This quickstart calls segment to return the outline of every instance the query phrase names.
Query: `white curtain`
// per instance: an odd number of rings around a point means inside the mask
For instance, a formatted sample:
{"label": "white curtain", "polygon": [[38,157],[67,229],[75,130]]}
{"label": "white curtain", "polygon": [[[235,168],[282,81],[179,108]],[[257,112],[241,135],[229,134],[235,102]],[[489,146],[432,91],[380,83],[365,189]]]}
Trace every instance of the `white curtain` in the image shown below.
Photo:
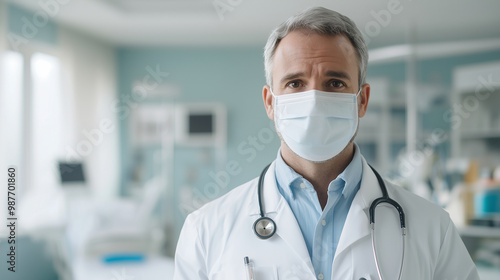
{"label": "white curtain", "polygon": [[63,72],[63,86],[65,110],[63,113],[66,117],[63,132],[64,153],[62,158],[71,160],[77,157],[83,160],[86,170],[87,185],[92,188],[92,194],[98,198],[109,198],[118,194],[119,176],[119,126],[116,114],[113,110],[113,103],[118,99],[117,89],[115,51],[113,47],[81,34],[71,29],[61,27],[58,40]]}
{"label": "white curtain", "polygon": [[[85,166],[86,185],[90,188],[93,196],[99,199],[106,199],[117,195],[119,182],[119,139],[117,115],[112,108],[118,96],[117,92],[114,48],[97,40],[61,26],[57,44],[46,55],[44,49],[38,49],[36,44],[29,46],[34,53],[30,59],[31,70],[29,74],[23,73],[25,57],[21,54],[7,50],[7,14],[4,2],[0,0],[0,136],[0,180],[6,183],[7,169],[9,165],[19,166],[18,175],[20,179],[26,178],[26,185],[18,188],[17,194],[26,195],[20,202],[27,206],[22,212],[31,214],[53,212],[47,208],[60,209],[56,207],[44,207],[54,204],[54,194],[61,187],[57,170],[57,161],[82,161]],[[28,80],[32,81],[33,89],[29,94],[29,100],[24,100],[23,85]],[[29,170],[23,170],[23,151],[28,154],[30,166]],[[6,191],[1,191],[0,195],[1,207],[6,200]],[[31,105],[30,114],[26,114],[24,105],[29,101]],[[25,137],[30,137],[28,147],[23,146]],[[31,219],[25,218],[26,223],[37,220],[36,215]],[[0,236],[5,235],[5,228],[0,228]],[[0,211],[0,218],[4,217],[6,211]]]}

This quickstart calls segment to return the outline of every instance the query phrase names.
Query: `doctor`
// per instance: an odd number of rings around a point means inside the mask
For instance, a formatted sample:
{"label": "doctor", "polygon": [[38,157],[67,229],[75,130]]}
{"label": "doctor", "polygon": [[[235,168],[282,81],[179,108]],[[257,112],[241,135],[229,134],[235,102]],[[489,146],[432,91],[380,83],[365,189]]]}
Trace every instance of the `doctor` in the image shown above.
{"label": "doctor", "polygon": [[[267,228],[275,234],[267,238],[259,238],[254,229],[254,222],[261,217],[258,192],[258,178],[243,185],[189,215],[184,224],[176,250],[174,280],[218,279],[285,279],[289,280],[318,279],[376,279],[434,280],[479,279],[476,269],[448,214],[439,207],[385,181],[389,197],[401,205],[406,215],[405,235],[403,239],[398,210],[385,202],[376,208],[374,239],[372,244],[369,210],[373,201],[382,196],[382,188],[375,174],[364,159],[359,148],[353,143],[358,127],[358,120],[365,115],[370,95],[370,85],[365,82],[368,57],[368,51],[360,32],[349,18],[325,8],[312,8],[290,18],[272,32],[267,42],[264,54],[267,85],[263,87],[263,99],[268,117],[274,120],[282,144],[276,159],[264,174],[261,195],[263,215],[273,220],[276,226]],[[372,245],[376,247],[377,259],[373,251]]]}

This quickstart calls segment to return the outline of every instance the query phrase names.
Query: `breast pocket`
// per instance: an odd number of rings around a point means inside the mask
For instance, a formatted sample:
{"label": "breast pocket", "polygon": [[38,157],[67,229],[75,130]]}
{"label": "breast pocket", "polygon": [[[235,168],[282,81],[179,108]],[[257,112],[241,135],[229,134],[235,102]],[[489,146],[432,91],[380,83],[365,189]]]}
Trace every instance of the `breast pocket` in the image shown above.
{"label": "breast pocket", "polygon": [[[219,280],[238,279],[238,280],[251,279],[248,277],[249,271],[244,266],[239,269],[222,269],[213,274],[210,278],[212,280]],[[255,266],[252,268],[253,278],[256,280],[277,280],[279,279],[277,270],[278,271],[276,266]]]}
{"label": "breast pocket", "polygon": [[263,267],[256,266],[253,270],[255,278],[255,280],[266,279],[272,280],[276,280],[279,279],[278,275],[278,271],[276,266],[261,266]]}
{"label": "breast pocket", "polygon": [[313,273],[308,269],[308,267],[302,264],[292,264],[290,265],[282,266],[278,268],[278,278],[276,279],[297,280],[315,280],[317,279]]}

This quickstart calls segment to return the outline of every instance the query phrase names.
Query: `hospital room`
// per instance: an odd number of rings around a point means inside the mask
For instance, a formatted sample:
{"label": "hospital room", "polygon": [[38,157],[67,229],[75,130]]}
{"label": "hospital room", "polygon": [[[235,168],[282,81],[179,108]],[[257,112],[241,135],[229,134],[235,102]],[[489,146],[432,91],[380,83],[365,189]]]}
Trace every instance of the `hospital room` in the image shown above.
{"label": "hospital room", "polygon": [[0,279],[77,280],[340,279],[485,279],[500,279],[500,1],[406,0],[305,1],[295,0],[0,0],[0,275]]}

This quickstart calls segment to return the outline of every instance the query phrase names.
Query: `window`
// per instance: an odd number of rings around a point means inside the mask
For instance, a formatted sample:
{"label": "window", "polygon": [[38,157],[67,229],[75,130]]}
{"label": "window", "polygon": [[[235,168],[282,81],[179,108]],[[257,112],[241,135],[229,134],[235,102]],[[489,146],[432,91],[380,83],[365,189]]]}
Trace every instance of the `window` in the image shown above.
{"label": "window", "polygon": [[31,96],[31,122],[30,120],[31,132],[29,153],[31,176],[31,188],[38,189],[56,188],[59,184],[59,176],[57,172],[57,161],[60,157],[62,146],[62,115],[61,71],[59,58],[43,53],[34,53],[31,58],[31,83],[32,87]]}
{"label": "window", "polygon": [[0,55],[0,120],[0,147],[2,154],[0,162],[4,166],[14,165],[18,167],[20,184],[24,184],[22,190],[54,188],[58,186],[57,161],[62,153],[62,129],[63,121],[62,114],[61,67],[59,59],[54,55],[38,52],[20,52],[8,51]]}

